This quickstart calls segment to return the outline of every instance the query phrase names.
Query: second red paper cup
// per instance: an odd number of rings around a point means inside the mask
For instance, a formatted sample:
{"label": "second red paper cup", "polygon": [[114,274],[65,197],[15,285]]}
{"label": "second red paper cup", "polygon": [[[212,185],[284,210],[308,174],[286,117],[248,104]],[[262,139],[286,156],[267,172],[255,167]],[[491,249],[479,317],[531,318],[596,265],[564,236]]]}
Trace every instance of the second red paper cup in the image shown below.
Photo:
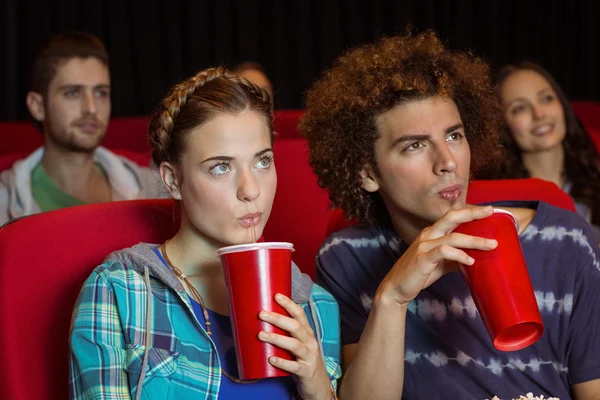
{"label": "second red paper cup", "polygon": [[274,299],[275,294],[280,293],[291,298],[291,254],[294,245],[284,242],[262,242],[224,247],[217,251],[224,269],[225,279],[228,291],[229,306],[239,375],[241,380],[248,380],[291,375],[289,373],[271,365],[267,360],[272,356],[289,360],[293,359],[292,353],[270,344],[258,340],[258,332],[263,331],[289,336],[289,334],[273,325],[260,320],[258,314],[262,310],[288,315],[284,308],[277,304]]}
{"label": "second red paper cup", "polygon": [[544,329],[539,310],[518,237],[518,222],[512,214],[505,210],[495,209],[492,216],[460,225],[452,231],[464,234],[498,240],[498,247],[490,251],[462,249],[475,260],[473,265],[461,265],[461,271],[470,289],[475,303],[495,348],[502,351],[516,351],[531,345],[541,337]]}

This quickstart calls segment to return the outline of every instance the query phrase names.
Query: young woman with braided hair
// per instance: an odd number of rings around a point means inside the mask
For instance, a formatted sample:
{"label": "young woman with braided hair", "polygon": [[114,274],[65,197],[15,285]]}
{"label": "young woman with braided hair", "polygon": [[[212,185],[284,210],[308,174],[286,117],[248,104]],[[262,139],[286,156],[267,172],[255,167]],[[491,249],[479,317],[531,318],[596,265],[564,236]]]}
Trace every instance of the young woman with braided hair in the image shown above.
{"label": "young woman with braided hair", "polygon": [[265,332],[258,333],[261,340],[290,351],[296,356],[295,361],[270,358],[272,365],[294,374],[293,378],[273,378],[250,382],[238,380],[223,272],[216,251],[219,247],[250,242],[261,235],[270,213],[277,182],[272,148],[273,134],[270,97],[265,91],[223,68],[206,69],[172,88],[151,121],[150,136],[154,159],[165,187],[180,204],[181,226],[175,236],[160,245],[140,244],[112,254],[92,274],[84,284],[74,311],[71,338],[70,371],[71,398],[152,399],[227,399],[234,398],[257,399],[335,399],[336,381],[340,376],[339,318],[337,305],[331,296],[293,266],[293,300],[279,294],[274,298],[291,316],[261,312],[259,318],[291,333],[289,337]]}

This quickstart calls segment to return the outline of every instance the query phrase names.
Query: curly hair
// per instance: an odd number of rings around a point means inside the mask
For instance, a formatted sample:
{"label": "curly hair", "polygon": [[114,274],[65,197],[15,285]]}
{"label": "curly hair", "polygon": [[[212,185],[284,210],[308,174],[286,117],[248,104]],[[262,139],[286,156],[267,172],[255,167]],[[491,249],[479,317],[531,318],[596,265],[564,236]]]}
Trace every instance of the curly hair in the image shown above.
{"label": "curly hair", "polygon": [[[563,144],[564,152],[564,172],[566,177],[572,184],[570,194],[575,200],[588,206],[592,211],[592,223],[600,226],[600,157],[591,138],[575,114],[566,95],[553,77],[541,66],[529,61],[522,61],[513,65],[505,66],[499,73],[497,79],[497,93],[499,98],[499,91],[503,83],[514,73],[520,70],[531,70],[542,76],[550,85],[556,94],[564,111],[566,134]],[[501,164],[496,169],[489,172],[489,177],[498,179],[505,178],[526,178],[532,176],[523,163],[521,151],[513,137],[509,128],[506,124],[500,135],[502,144],[506,149],[506,154]]]}
{"label": "curly hair", "polygon": [[158,109],[154,114],[149,125],[149,137],[152,148],[153,161],[158,165],[162,162],[169,162],[177,165],[185,148],[185,142],[191,131],[201,126],[218,114],[235,114],[248,109],[255,111],[264,117],[269,127],[271,135],[271,142],[273,142],[273,118],[271,112],[271,100],[268,93],[245,79],[221,67],[202,70],[194,76],[174,86],[162,101]]}
{"label": "curly hair", "polygon": [[489,76],[489,68],[486,62],[466,52],[453,52],[446,49],[434,31],[427,31],[420,34],[390,37],[351,50],[337,60],[333,67],[316,82],[307,94],[306,111],[300,121],[299,129],[309,142],[309,160],[321,187],[327,188],[333,205],[342,208],[348,217],[371,223],[381,222],[387,219],[387,211],[378,193],[369,193],[362,188],[361,170],[369,165],[377,173],[374,145],[379,136],[376,124],[376,117],[402,103],[438,96],[452,98],[456,104],[464,125],[466,136],[472,152],[471,172],[475,173],[502,152],[497,137],[502,115]]}

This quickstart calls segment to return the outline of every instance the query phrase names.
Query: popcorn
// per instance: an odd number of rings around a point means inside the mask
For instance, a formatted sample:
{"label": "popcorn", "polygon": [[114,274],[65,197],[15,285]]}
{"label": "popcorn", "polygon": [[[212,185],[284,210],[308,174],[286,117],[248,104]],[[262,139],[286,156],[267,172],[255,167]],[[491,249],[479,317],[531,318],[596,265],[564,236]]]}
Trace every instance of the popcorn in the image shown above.
{"label": "popcorn", "polygon": [[[534,396],[530,391],[526,396],[520,395],[521,396],[517,399],[512,399],[515,400],[561,400],[558,398],[553,397],[545,398],[543,395],[539,396]],[[502,400],[497,397],[498,396],[493,396],[492,400]]]}

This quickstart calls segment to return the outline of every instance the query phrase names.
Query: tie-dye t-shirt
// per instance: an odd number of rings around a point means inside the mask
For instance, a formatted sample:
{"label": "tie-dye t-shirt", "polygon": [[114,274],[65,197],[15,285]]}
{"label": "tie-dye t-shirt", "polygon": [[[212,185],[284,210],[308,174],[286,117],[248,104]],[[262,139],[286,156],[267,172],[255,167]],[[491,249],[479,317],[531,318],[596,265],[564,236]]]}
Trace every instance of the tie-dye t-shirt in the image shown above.
{"label": "tie-dye t-shirt", "polygon": [[[459,272],[449,273],[421,293],[409,305],[406,326],[404,399],[487,399],[497,395],[501,398],[512,399],[528,392],[558,397],[562,400],[571,399],[570,385],[600,378],[600,253],[590,228],[577,214],[540,202],[511,202],[494,205],[536,208],[534,219],[519,237],[545,328],[544,334],[535,344],[516,352],[502,352],[495,349],[482,322],[466,284]],[[390,228],[356,226],[334,233],[322,246],[317,256],[317,280],[338,300],[342,321],[342,344],[357,343],[365,326],[374,296],[379,284],[407,247]]]}

